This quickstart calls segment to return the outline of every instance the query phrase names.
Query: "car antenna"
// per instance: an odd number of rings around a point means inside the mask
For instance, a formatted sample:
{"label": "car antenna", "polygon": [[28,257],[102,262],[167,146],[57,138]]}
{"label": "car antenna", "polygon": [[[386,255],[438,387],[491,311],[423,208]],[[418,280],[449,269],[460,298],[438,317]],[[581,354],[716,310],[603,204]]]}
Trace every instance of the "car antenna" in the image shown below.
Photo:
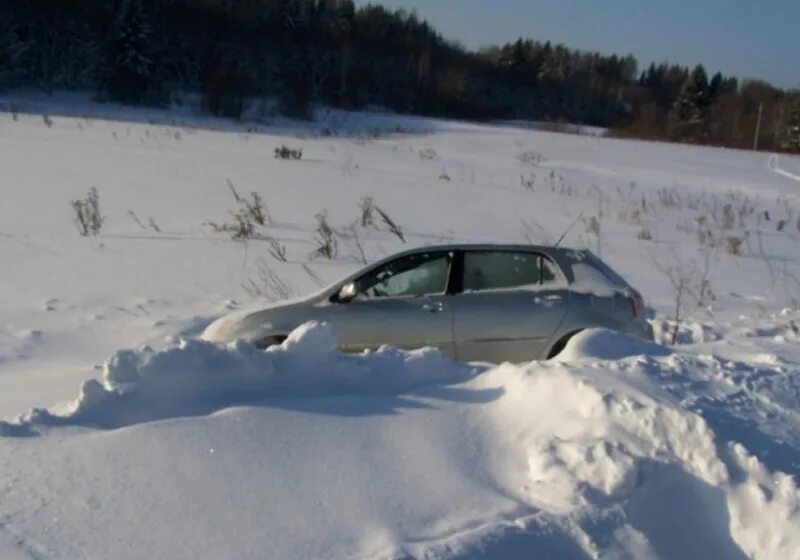
{"label": "car antenna", "polygon": [[558,240],[555,245],[555,247],[559,247],[563,240],[567,236],[577,223],[583,216],[583,213],[580,213]]}

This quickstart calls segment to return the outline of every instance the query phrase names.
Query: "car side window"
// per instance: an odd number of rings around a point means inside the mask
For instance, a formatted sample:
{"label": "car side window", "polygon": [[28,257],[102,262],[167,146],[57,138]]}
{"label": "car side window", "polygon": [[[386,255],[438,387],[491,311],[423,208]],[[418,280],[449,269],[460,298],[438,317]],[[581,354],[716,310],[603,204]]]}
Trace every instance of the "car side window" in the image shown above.
{"label": "car side window", "polygon": [[549,259],[543,256],[540,256],[541,283],[546,284],[556,282],[559,276],[555,264]]}
{"label": "car side window", "polygon": [[529,252],[491,251],[477,251],[464,253],[464,269],[463,290],[475,292],[533,286],[554,282],[558,278],[555,266],[550,260],[538,254]]}
{"label": "car side window", "polygon": [[394,260],[375,270],[371,271],[356,281],[356,290],[359,296],[372,299],[377,298],[402,297],[442,294],[446,292],[453,255],[449,252],[436,252],[414,254]]}

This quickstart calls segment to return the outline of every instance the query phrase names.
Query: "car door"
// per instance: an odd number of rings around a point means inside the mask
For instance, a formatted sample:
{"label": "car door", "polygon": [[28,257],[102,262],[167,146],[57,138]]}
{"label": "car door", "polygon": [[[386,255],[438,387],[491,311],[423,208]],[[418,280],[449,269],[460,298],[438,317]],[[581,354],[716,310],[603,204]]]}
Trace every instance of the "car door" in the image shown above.
{"label": "car door", "polygon": [[447,295],[454,253],[445,251],[417,253],[398,258],[370,271],[355,281],[356,297],[348,302],[333,304],[329,310],[327,319],[338,338],[341,350],[352,352],[359,352],[368,349],[375,349],[383,345],[390,345],[405,349],[413,349],[429,346],[437,348],[450,356],[455,355],[453,338],[451,296]]}
{"label": "car door", "polygon": [[457,358],[462,361],[517,362],[538,359],[555,331],[565,317],[569,299],[567,285],[556,265],[547,257],[533,252],[493,250],[463,252],[461,267],[462,280],[460,293],[456,296],[453,310],[454,332]]}

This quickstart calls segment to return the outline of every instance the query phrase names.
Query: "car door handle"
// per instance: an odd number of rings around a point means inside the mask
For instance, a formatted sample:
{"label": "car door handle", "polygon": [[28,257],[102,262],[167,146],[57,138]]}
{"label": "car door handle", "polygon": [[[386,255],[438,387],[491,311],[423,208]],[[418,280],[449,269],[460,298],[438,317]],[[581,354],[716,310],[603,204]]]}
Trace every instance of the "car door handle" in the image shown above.
{"label": "car door handle", "polygon": [[432,314],[441,313],[444,309],[443,304],[439,302],[430,302],[432,303],[427,303],[422,306],[422,309]]}
{"label": "car door handle", "polygon": [[563,297],[559,295],[548,295],[543,297],[537,296],[533,298],[533,303],[537,305],[543,305],[547,307],[551,307],[555,305],[559,304],[563,301]]}

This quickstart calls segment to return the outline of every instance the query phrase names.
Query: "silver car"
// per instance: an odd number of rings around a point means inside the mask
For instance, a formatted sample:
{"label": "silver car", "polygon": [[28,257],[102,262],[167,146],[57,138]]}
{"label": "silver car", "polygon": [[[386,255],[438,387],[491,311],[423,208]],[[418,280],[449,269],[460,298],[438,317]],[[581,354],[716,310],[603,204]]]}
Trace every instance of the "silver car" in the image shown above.
{"label": "silver car", "polygon": [[604,327],[652,340],[641,295],[591,252],[556,247],[521,245],[456,245],[420,248],[400,253],[367,267],[336,284],[307,298],[248,313],[238,313],[219,319],[207,328],[202,338],[219,343],[243,339],[263,348],[282,342],[293,329],[311,320],[330,324],[343,352],[360,352],[388,345],[406,349],[434,347],[460,361],[519,362],[555,357],[573,335],[587,328]]}

